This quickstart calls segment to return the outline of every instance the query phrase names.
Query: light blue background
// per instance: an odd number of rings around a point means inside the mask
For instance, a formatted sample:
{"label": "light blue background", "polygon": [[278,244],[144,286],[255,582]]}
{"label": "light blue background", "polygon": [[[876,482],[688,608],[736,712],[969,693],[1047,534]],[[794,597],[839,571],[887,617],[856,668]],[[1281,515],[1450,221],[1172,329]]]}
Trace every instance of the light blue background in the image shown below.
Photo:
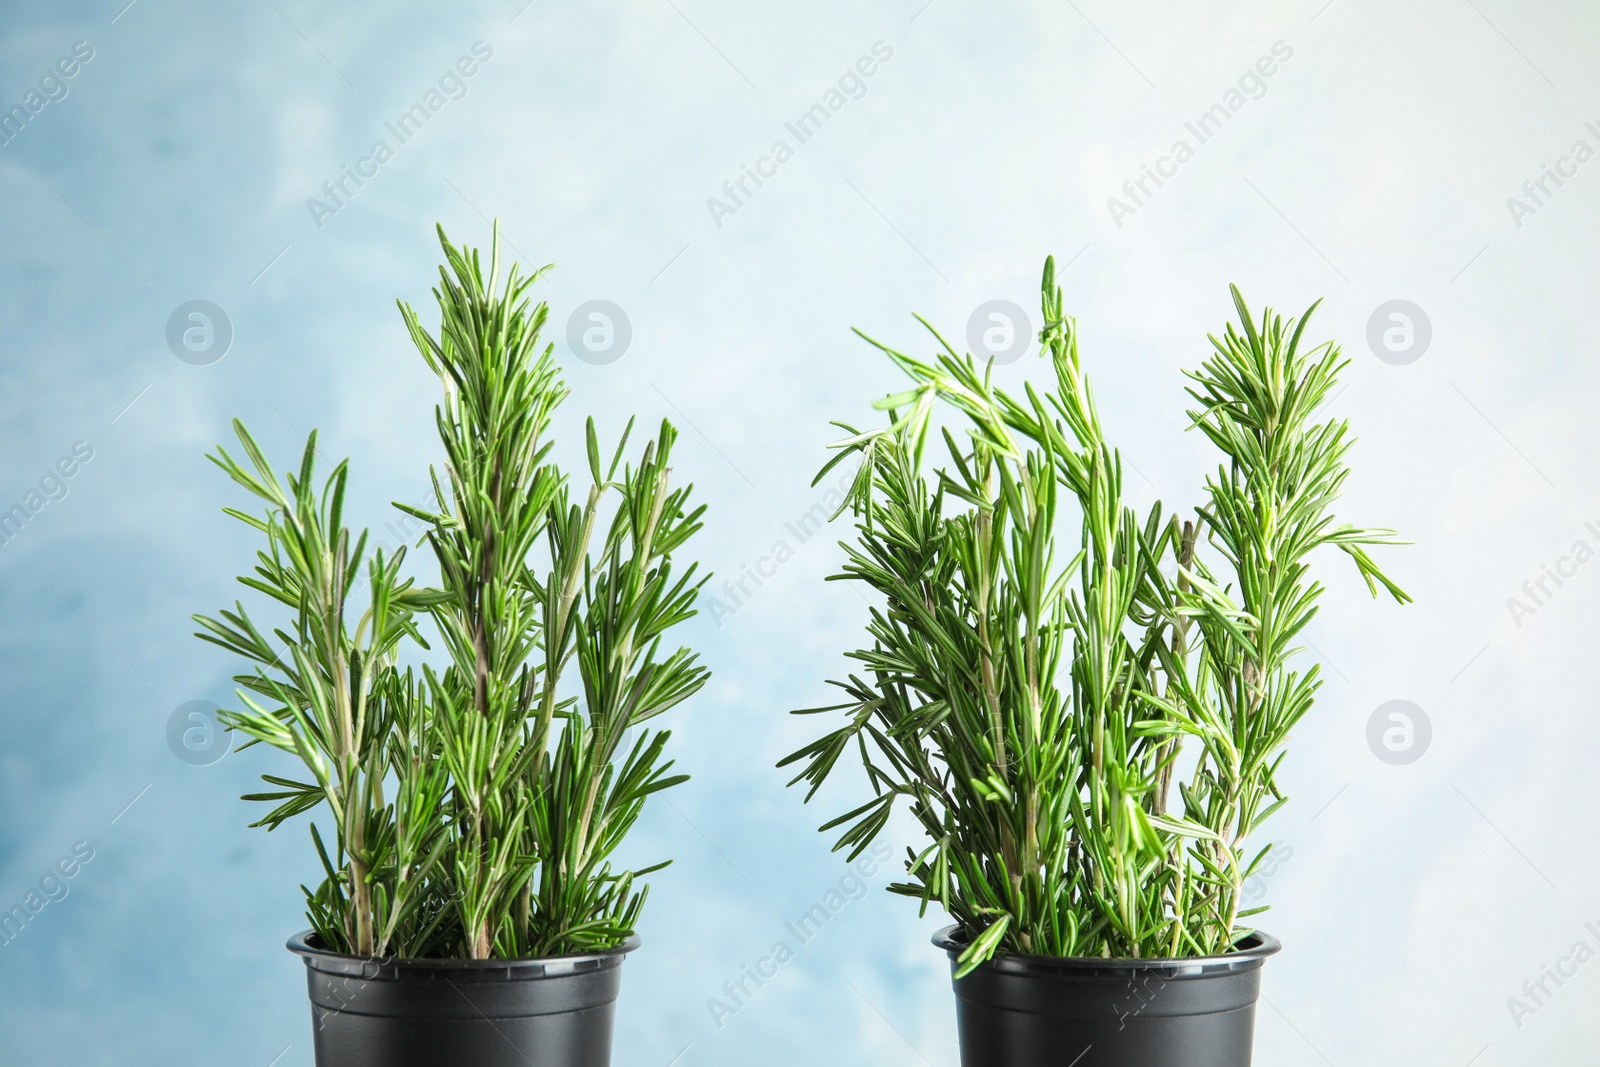
{"label": "light blue background", "polygon": [[[1519,1028],[1506,1005],[1600,921],[1594,647],[1600,568],[1583,564],[1530,616],[1513,619],[1507,603],[1600,520],[1593,305],[1600,163],[1589,163],[1518,226],[1506,202],[1600,120],[1596,14],[1578,3],[1481,0],[973,4],[957,0],[752,6],[707,0],[352,4],[244,3],[8,3],[0,17],[0,103],[10,107],[78,40],[95,56],[0,154],[0,507],[9,508],[78,440],[95,455],[0,554],[0,907],[10,908],[80,839],[96,856],[0,955],[0,1062],[170,1066],[311,1064],[302,967],[281,945],[302,924],[298,882],[315,876],[311,848],[295,831],[251,832],[241,794],[280,759],[253,751],[194,768],[168,751],[165,724],[185,700],[227,700],[234,663],[190,638],[189,614],[229,603],[255,542],[217,509],[240,499],[201,457],[242,416],[283,464],[315,426],[328,456],[351,456],[356,515],[377,527],[425,491],[436,386],[405,338],[393,299],[428,300],[438,219],[457,240],[485,244],[493,215],[529,264],[558,264],[543,290],[573,393],[560,418],[569,450],[589,410],[613,433],[630,412],[684,426],[679,467],[712,506],[699,550],[722,582],[786,544],[795,552],[734,615],[685,627],[716,677],[675,719],[674,752],[695,780],[649,807],[630,855],[678,860],[654,884],[619,1011],[617,1064],[956,1064],[948,975],[911,903],[876,891],[846,905],[740,1013],[714,1026],[706,1004],[847,873],[814,827],[862,794],[847,780],[806,809],[771,765],[811,733],[784,710],[824,702],[865,614],[851,588],[821,583],[839,559],[831,534],[801,542],[787,528],[822,499],[808,484],[836,418],[859,420],[897,379],[848,327],[927,351],[909,312],[922,311],[958,340],[980,302],[1009,298],[1036,313],[1038,267],[1056,252],[1107,424],[1133,465],[1132,495],[1191,506],[1212,453],[1185,425],[1181,375],[1230,315],[1225,283],[1292,312],[1325,295],[1314,336],[1341,338],[1354,361],[1334,405],[1360,436],[1343,516],[1404,530],[1419,546],[1383,555],[1418,604],[1372,604],[1340,559],[1328,558],[1326,607],[1307,635],[1328,680],[1284,773],[1294,800],[1265,835],[1293,847],[1268,889],[1284,951],[1266,970],[1257,1059],[1263,1064],[1581,1065],[1600,1047],[1600,963],[1586,964]],[[494,57],[320,229],[306,205],[479,40]],[[1106,204],[1279,40],[1293,56],[1135,215],[1114,221]],[[880,40],[894,56],[720,227],[706,204]],[[627,309],[633,346],[610,367],[572,360],[563,339],[569,310],[598,297]],[[167,316],[191,298],[222,305],[236,334],[220,363],[191,367],[166,348]],[[1432,748],[1408,767],[1381,763],[1366,745],[1368,716],[1389,699],[1415,700],[1432,720]],[[1399,297],[1426,309],[1434,340],[1417,363],[1383,364],[1364,342],[1372,310]],[[1043,370],[1031,356],[998,372],[1012,386]]]}

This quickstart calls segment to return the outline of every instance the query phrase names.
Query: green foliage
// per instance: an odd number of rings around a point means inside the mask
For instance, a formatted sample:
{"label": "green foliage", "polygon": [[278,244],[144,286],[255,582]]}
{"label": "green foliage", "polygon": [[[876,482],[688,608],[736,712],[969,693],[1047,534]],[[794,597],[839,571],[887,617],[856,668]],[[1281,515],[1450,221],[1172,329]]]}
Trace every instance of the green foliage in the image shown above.
{"label": "green foliage", "polygon": [[[1304,322],[1264,313],[1259,327],[1234,288],[1240,326],[1211,339],[1215,352],[1191,377],[1192,421],[1225,455],[1191,518],[1165,514],[1159,502],[1142,517],[1123,501],[1121,455],[1107,443],[1081,366],[1076,333],[1047,260],[1043,275],[1041,348],[1054,369],[1054,386],[1012,397],[924,321],[943,351],[927,362],[871,341],[910,377],[913,387],[874,404],[890,414],[886,427],[849,433],[822,473],[853,456],[861,463],[846,501],[858,532],[839,579],[863,583],[875,593],[867,628],[871,644],[849,654],[861,669],[839,683],[847,702],[796,714],[844,714],[845,722],[786,758],[811,799],[850,747],[860,754],[874,798],[821,827],[842,830],[835,847],[859,854],[902,803],[929,839],[891,890],[945,908],[971,939],[961,973],[998,953],[1071,956],[1170,957],[1223,953],[1245,936],[1240,888],[1268,851],[1248,855],[1246,839],[1284,800],[1275,778],[1290,731],[1312,706],[1319,669],[1294,667],[1295,638],[1314,615],[1322,587],[1308,577],[1307,558],[1316,547],[1333,544],[1351,556],[1370,589],[1409,600],[1372,562],[1364,546],[1397,542],[1391,532],[1338,525],[1328,510],[1346,477],[1347,424],[1312,419],[1345,363],[1334,344],[1302,349]],[[924,460],[941,401],[968,423],[965,434],[938,427],[948,462],[925,475]]]}
{"label": "green foliage", "polygon": [[[663,649],[666,631],[691,616],[702,579],[693,564],[675,574],[672,557],[700,527],[704,510],[668,477],[676,431],[665,421],[632,463],[624,461],[632,422],[604,465],[592,418],[586,425],[589,483],[576,502],[566,475],[549,460],[551,418],[567,391],[540,336],[549,309],[526,295],[541,273],[500,277],[498,229],[486,276],[475,251],[453,248],[441,229],[440,330],[432,335],[408,305],[399,306],[414,343],[445,388],[435,419],[445,452],[443,475],[433,473],[438,511],[394,505],[422,521],[439,569],[439,588],[420,589],[401,574],[405,548],[388,557],[343,525],[344,463],[317,490],[315,433],[285,488],[242,424],[234,423],[248,466],[221,449],[211,459],[267,507],[261,516],[225,509],[267,537],[255,571],[239,581],[287,610],[289,625],[265,635],[241,603],[213,618],[196,615],[201,637],[251,661],[254,671],[238,676],[242,709],[223,713],[230,728],[298,756],[311,781],[265,776],[275,790],[246,797],[276,805],[258,824],[271,828],[325,804],[335,830],[332,847],[311,827],[326,878],[306,894],[309,921],[325,945],[362,956],[518,958],[613,947],[631,934],[647,891],[635,879],[656,869],[613,871],[609,861],[652,793],[684,781],[664,756],[669,733],[644,724],[698,691],[709,675],[687,648]],[[401,650],[431,651],[418,624],[431,619],[446,659],[417,669],[399,665]],[[367,606],[352,627],[349,620],[364,568]]]}

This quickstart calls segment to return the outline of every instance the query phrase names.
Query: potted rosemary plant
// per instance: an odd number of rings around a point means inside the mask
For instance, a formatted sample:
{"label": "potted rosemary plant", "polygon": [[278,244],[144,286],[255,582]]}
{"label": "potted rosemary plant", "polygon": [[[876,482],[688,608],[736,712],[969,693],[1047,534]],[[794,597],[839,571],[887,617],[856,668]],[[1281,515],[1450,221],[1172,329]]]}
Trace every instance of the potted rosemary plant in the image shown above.
{"label": "potted rosemary plant", "polygon": [[692,615],[700,584],[693,563],[677,574],[672,559],[700,526],[702,512],[668,476],[675,431],[666,421],[633,462],[624,461],[628,433],[604,460],[592,419],[587,424],[588,485],[578,490],[549,458],[552,417],[567,391],[540,333],[549,310],[526,295],[538,276],[501,275],[498,228],[486,276],[476,251],[452,247],[441,228],[440,330],[431,334],[407,304],[399,306],[412,338],[445,389],[435,420],[444,446],[443,476],[433,473],[436,511],[396,505],[420,521],[438,568],[438,587],[422,588],[405,574],[406,548],[387,553],[344,525],[345,462],[318,484],[316,434],[308,440],[299,468],[280,479],[242,424],[235,422],[244,460],[219,449],[212,459],[266,508],[260,514],[225,509],[265,536],[253,573],[239,579],[287,619],[262,627],[242,604],[199,621],[201,637],[250,661],[229,728],[298,757],[301,774],[265,776],[268,830],[309,811],[326,814],[332,834],[310,827],[325,877],[304,895],[311,928],[288,943],[306,962],[319,1065],[544,1064],[605,1067],[623,955],[636,947],[645,870],[613,870],[608,861],[652,793],[683,781],[664,754],[669,734],[642,725],[699,690],[708,677],[690,650],[663,651],[665,632]]}
{"label": "potted rosemary plant", "polygon": [[[821,827],[842,830],[835,847],[859,854],[902,804],[927,837],[891,890],[943,908],[955,922],[933,940],[951,956],[964,1067],[1078,1064],[1082,1067],[1239,1067],[1250,1062],[1260,966],[1280,944],[1251,926],[1242,888],[1271,848],[1252,849],[1246,840],[1285,800],[1275,778],[1290,731],[1310,709],[1320,683],[1317,666],[1297,667],[1295,637],[1313,617],[1323,588],[1307,572],[1310,553],[1329,544],[1349,555],[1372,593],[1410,599],[1368,557],[1366,545],[1398,542],[1391,531],[1339,525],[1328,511],[1346,477],[1347,423],[1315,417],[1345,363],[1336,345],[1304,345],[1305,319],[1253,318],[1235,287],[1238,316],[1191,378],[1192,422],[1223,454],[1192,514],[1137,513],[1123,500],[1121,456],[1106,440],[1079,358],[1076,331],[1045,261],[1041,345],[1054,373],[1051,385],[1010,396],[930,327],[943,352],[928,362],[871,341],[911,378],[911,388],[877,402],[889,425],[848,434],[823,472],[853,456],[860,464],[845,502],[856,524],[841,577],[874,593],[866,646],[849,654],[860,669],[839,683],[846,702],[797,714],[843,713],[843,722],[785,759],[813,796],[850,747],[861,753],[873,798]],[[965,433],[935,425],[939,404],[959,414]],[[925,452],[942,437],[944,462],[925,474]]]}

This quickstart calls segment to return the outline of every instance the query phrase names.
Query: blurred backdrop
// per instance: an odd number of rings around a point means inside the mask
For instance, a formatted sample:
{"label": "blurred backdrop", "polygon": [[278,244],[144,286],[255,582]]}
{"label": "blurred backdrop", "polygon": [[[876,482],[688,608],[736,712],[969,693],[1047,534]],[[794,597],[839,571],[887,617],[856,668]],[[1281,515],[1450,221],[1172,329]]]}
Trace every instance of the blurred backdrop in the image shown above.
{"label": "blurred backdrop", "polygon": [[[388,503],[426,500],[436,386],[402,331],[396,297],[430,311],[440,221],[457,241],[484,245],[498,216],[512,256],[557,268],[541,287],[572,396],[560,415],[563,454],[575,458],[586,411],[613,435],[631,413],[683,427],[679,469],[711,507],[700,547],[717,604],[685,628],[716,676],[673,720],[673,752],[694,781],[652,801],[627,858],[677,861],[656,876],[620,1004],[618,1065],[956,1064],[947,965],[927,939],[943,920],[881,891],[890,867],[851,872],[814,828],[864,795],[851,779],[804,807],[773,765],[812,731],[785,711],[822,703],[860,635],[866,604],[831,574],[841,533],[814,524],[830,418],[863,421],[897,377],[849,328],[930,352],[911,312],[999,354],[1004,384],[1037,378],[1038,271],[1054,252],[1109,431],[1125,452],[1136,502],[1192,507],[1213,453],[1186,425],[1182,376],[1232,314],[1226,285],[1290,313],[1326,297],[1310,333],[1346,345],[1347,385],[1329,405],[1359,436],[1342,518],[1398,528],[1418,543],[1381,556],[1417,604],[1372,603],[1341,556],[1325,559],[1328,596],[1305,641],[1327,682],[1285,765],[1292,802],[1267,829],[1281,860],[1253,890],[1286,949],[1266,968],[1257,1061],[1267,1066],[1396,1063],[1486,1067],[1592,1064],[1600,1037],[1600,879],[1594,635],[1600,604],[1595,242],[1600,222],[1600,13],[1572,0],[969,3],[958,0],[743,5],[716,0],[345,3],[14,2],[0,10],[0,629],[0,909],[23,905],[30,919],[0,945],[0,1059],[7,1063],[303,1067],[313,1062],[302,966],[282,945],[303,924],[299,888],[317,869],[303,830],[252,831],[242,794],[283,760],[208,737],[206,709],[229,700],[234,662],[191,638],[190,614],[231,604],[256,542],[218,509],[242,499],[202,457],[241,417],[285,465],[315,427],[325,456],[352,458],[355,516],[390,546],[411,534]],[[831,917],[757,992],[735,1004],[724,992],[818,902]]]}

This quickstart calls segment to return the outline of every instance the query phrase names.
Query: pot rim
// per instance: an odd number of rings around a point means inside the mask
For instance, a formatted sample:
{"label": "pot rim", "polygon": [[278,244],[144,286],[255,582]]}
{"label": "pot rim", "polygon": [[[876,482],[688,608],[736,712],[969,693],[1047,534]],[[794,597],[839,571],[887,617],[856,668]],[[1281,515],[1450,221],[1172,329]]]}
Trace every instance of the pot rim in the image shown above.
{"label": "pot rim", "polygon": [[[1137,971],[1160,971],[1171,977],[1199,977],[1240,972],[1260,968],[1266,958],[1279,952],[1283,946],[1279,940],[1261,930],[1253,930],[1239,949],[1221,955],[1184,957],[1074,957],[1010,954],[996,956],[981,966],[1012,974],[1053,974],[1087,976],[1097,973],[1125,974]],[[959,924],[952,924],[935,932],[931,939],[934,945],[945,950],[953,962],[969,945]]]}
{"label": "pot rim", "polygon": [[320,946],[313,930],[306,930],[289,937],[285,948],[302,958],[308,968],[324,973],[374,980],[451,977],[467,979],[503,980],[554,977],[604,970],[620,966],[625,956],[638,948],[642,941],[637,934],[630,935],[620,944],[610,949],[586,953],[515,959],[492,958],[484,960],[440,958],[364,957],[335,952]]}

